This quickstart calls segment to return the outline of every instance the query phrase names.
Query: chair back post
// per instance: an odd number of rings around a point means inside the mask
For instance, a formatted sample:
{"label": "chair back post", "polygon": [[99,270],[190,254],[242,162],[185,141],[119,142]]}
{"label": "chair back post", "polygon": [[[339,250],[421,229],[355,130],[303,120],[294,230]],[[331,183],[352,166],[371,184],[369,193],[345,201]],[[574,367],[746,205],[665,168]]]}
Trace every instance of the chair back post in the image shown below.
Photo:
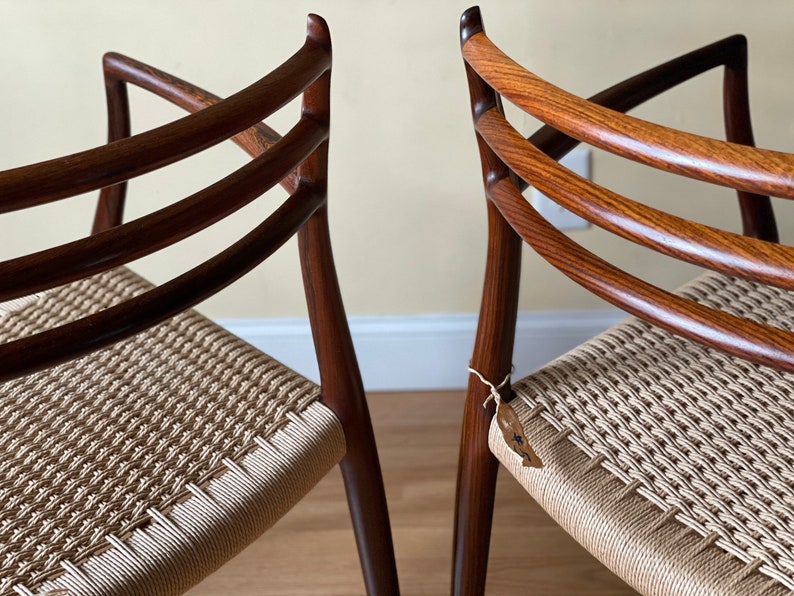
{"label": "chair back post", "polygon": [[[0,347],[0,382],[84,356],[149,330],[180,338],[195,339],[182,320],[166,322],[242,277],[297,235],[308,305],[323,387],[319,387],[252,349],[234,344],[211,365],[224,373],[238,366],[253,408],[259,411],[273,396],[309,413],[298,454],[284,448],[284,465],[295,455],[296,467],[282,474],[284,488],[273,482],[273,493],[284,492],[283,501],[295,501],[314,483],[304,483],[303,465],[314,481],[340,459],[368,594],[397,594],[399,589],[382,477],[367,405],[336,278],[330,244],[326,209],[331,51],[328,27],[320,17],[309,15],[306,43],[265,77],[224,99],[133,59],[109,52],[103,59],[108,111],[108,144],[81,152],[0,173],[0,213],[22,209],[96,190],[101,191],[91,236],[0,262],[0,302],[59,287],[67,299],[54,298],[53,325],[42,313],[33,333],[8,334]],[[167,166],[229,139],[243,148],[253,159],[202,189],[130,222],[122,223],[126,180]],[[160,285],[150,285],[122,266],[194,235],[249,204],[280,183],[290,195],[253,228],[214,255]],[[131,134],[127,85],[135,85],[187,110],[191,114],[139,134]],[[282,137],[262,121],[300,96],[303,100],[301,117]],[[260,489],[254,468],[238,468],[223,462],[258,492],[248,501],[259,507],[270,494]],[[291,410],[276,406],[271,430],[258,421],[271,415],[262,411],[250,420],[268,432],[289,419]],[[215,346],[178,340],[179,358],[193,361],[197,353]],[[258,526],[259,516],[247,516],[242,537],[267,528]],[[265,521],[283,511],[281,501],[267,502]],[[237,544],[222,537],[219,555]],[[211,331],[224,340],[231,335],[210,324]],[[65,319],[73,302],[79,304],[72,319]],[[307,409],[319,400],[326,404],[312,413]],[[215,463],[210,471],[196,478],[215,478]],[[195,313],[184,313],[186,317],[209,323]],[[71,282],[85,284],[75,289],[64,286]],[[174,327],[152,329],[161,322]],[[203,399],[204,386],[195,390]],[[231,380],[230,393],[239,387]]]}
{"label": "chair back post", "polygon": [[[489,395],[489,388],[471,374],[465,404],[460,449],[460,462],[457,479],[455,525],[453,551],[452,594],[483,594],[485,589],[496,479],[498,464],[488,447],[488,434],[495,407],[493,402],[483,407]],[[488,247],[484,285],[475,346],[470,365],[496,386],[511,372],[517,310],[521,255],[521,240],[488,197],[486,202],[488,217]],[[482,113],[495,106],[502,112],[501,98],[470,66],[466,65],[472,112],[475,122]],[[513,175],[477,133],[484,183]],[[474,34],[484,31],[479,9],[475,6],[462,15],[460,27],[461,45]],[[511,391],[508,382],[500,391],[504,400],[509,402]]]}
{"label": "chair back post", "polygon": [[[103,70],[105,83],[108,125],[108,143],[131,136],[131,123],[129,102],[126,82],[114,72],[112,67],[113,59],[110,54],[103,57]],[[94,218],[92,229],[92,235],[122,224],[127,185],[124,181],[101,189]]]}
{"label": "chair back post", "polygon": [[[365,583],[368,594],[398,594],[399,590],[388,511],[380,466],[365,393],[347,321],[332,254],[326,203],[317,210],[298,233],[299,251],[311,327],[317,355],[322,391],[321,399],[339,418],[345,433],[347,452],[340,463]],[[328,126],[329,121],[330,69],[314,82],[304,93],[302,111],[304,115]],[[326,140],[298,169],[298,186],[309,185],[315,193],[327,194],[327,174],[328,144]],[[325,21],[316,15],[309,15],[306,38],[331,50],[330,36]]]}
{"label": "chair back post", "polygon": [[[723,84],[723,110],[727,141],[750,146],[755,146],[750,113],[748,83],[748,58],[746,38],[741,37],[743,43],[737,44],[725,66]],[[775,218],[769,197],[737,190],[744,235],[778,243],[779,238]]]}

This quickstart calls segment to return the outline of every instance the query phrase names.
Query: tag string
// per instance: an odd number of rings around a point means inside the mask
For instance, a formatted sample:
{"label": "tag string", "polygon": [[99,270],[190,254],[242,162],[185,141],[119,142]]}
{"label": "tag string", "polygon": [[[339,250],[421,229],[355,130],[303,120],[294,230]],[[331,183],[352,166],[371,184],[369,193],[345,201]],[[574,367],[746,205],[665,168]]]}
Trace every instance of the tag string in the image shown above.
{"label": "tag string", "polygon": [[469,365],[468,371],[476,375],[482,383],[486,385],[489,389],[489,395],[483,404],[484,409],[492,399],[493,399],[498,407],[501,400],[501,396],[499,390],[508,384],[510,378],[514,370],[514,366],[511,367],[511,371],[507,374],[502,382],[497,386],[486,379],[484,377],[480,372],[470,366]]}
{"label": "tag string", "polygon": [[543,463],[533,449],[528,440],[521,422],[512,407],[501,399],[499,390],[508,384],[510,377],[514,370],[514,366],[500,384],[496,386],[485,378],[479,371],[469,366],[469,372],[475,374],[483,384],[489,388],[489,395],[483,404],[485,408],[491,400],[495,400],[496,408],[495,419],[506,443],[514,452],[520,456],[522,462],[522,466],[538,468],[543,467]]}

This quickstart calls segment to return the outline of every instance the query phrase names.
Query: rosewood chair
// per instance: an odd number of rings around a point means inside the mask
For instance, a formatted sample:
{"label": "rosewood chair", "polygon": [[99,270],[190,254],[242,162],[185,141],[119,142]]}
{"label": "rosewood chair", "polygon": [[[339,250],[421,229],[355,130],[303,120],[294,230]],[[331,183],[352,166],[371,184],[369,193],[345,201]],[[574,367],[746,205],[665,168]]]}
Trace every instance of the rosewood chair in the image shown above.
{"label": "rosewood chair", "polygon": [[[472,373],[465,410],[458,481],[453,592],[478,595],[484,591],[497,459],[565,530],[625,581],[644,594],[779,594],[794,590],[794,282],[794,248],[779,244],[768,195],[794,199],[794,155],[754,148],[749,116],[745,38],[735,35],[644,72],[585,101],[533,75],[499,50],[486,36],[476,7],[462,15],[461,40],[488,205],[489,246],[480,322],[471,366],[483,379]],[[520,249],[522,240],[572,280],[635,316],[520,380],[509,384],[517,302]],[[736,234],[683,219],[639,203],[570,173],[556,161],[581,141],[638,163],[738,190],[744,234]],[[564,207],[627,240],[708,270],[674,294],[629,274],[583,248],[544,220],[520,194],[530,184]],[[628,116],[622,113],[703,71],[724,66],[724,107],[728,142],[685,133]],[[526,140],[504,118],[502,97],[547,125]]]}
{"label": "rosewood chair", "polygon": [[[102,188],[92,236],[1,263],[0,414],[0,594],[168,594],[182,592],[227,561],[286,513],[338,462],[342,470],[367,589],[370,594],[398,593],[389,522],[377,453],[363,389],[343,309],[329,243],[326,196],[331,50],[328,28],[320,17],[309,15],[305,45],[268,76],[224,100],[154,68],[113,53],[103,58],[109,111],[109,144],[84,152],[0,173],[0,208],[7,213]],[[254,268],[296,234],[321,378],[319,387],[189,309]],[[252,156],[245,166],[192,195],[128,223],[121,223],[126,180],[182,160],[230,138]],[[210,259],[155,287],[124,266],[204,229],[254,200],[279,182],[290,195],[249,232]],[[189,110],[190,115],[131,137],[126,84],[136,85]],[[282,138],[261,121],[299,96],[303,105],[296,123]]]}

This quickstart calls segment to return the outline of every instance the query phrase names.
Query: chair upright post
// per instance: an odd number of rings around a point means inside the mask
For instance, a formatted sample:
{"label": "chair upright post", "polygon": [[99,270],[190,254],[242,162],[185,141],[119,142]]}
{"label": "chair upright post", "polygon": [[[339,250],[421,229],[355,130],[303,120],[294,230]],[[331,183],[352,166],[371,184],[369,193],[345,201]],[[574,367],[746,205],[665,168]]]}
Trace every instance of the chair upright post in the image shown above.
{"label": "chair upright post", "polygon": [[399,591],[388,512],[379,461],[367,403],[348,327],[332,261],[327,220],[327,207],[322,207],[306,224],[299,234],[299,246],[310,317],[320,371],[323,402],[337,415],[344,429],[347,443],[347,453],[340,463],[344,481],[359,554],[368,595],[398,594]]}
{"label": "chair upright post", "polygon": [[[742,36],[742,43],[734,54],[733,59],[726,62],[723,80],[723,108],[726,137],[728,141],[750,146],[755,146],[750,114],[748,82],[747,47],[746,39]],[[772,242],[778,242],[779,236],[770,198],[766,196],[737,190],[744,235]]]}
{"label": "chair upright post", "polygon": [[[112,59],[106,55],[103,60],[103,68],[105,75],[105,83],[108,125],[108,143],[131,136],[131,122],[129,101],[126,82],[114,74],[111,67]],[[128,182],[124,181],[101,189],[99,196],[92,229],[92,235],[122,224],[123,215],[127,186]]]}
{"label": "chair upright post", "polygon": [[[482,407],[489,395],[489,388],[472,374],[469,381],[464,411],[457,482],[453,555],[452,593],[456,595],[475,595],[484,594],[498,463],[488,447],[488,433],[496,406],[492,403]],[[520,266],[521,244],[520,240],[489,200],[489,246],[481,310],[471,366],[496,385],[511,371],[513,342],[517,312],[518,280]],[[504,400],[509,402],[510,388],[508,383],[501,391]]]}
{"label": "chair upright post", "polygon": [[[489,388],[472,374],[469,381],[464,411],[457,482],[453,555],[452,593],[456,595],[478,595],[484,593],[485,588],[498,463],[488,447],[488,433],[496,405],[491,403],[483,407],[489,395]],[[521,240],[502,216],[492,201],[487,200],[489,236],[485,278],[479,320],[471,366],[497,386],[511,371],[516,320],[521,256]],[[501,103],[497,93],[467,65],[472,114],[475,119],[481,112]],[[477,135],[484,181],[509,176],[510,172]],[[465,12],[461,20],[461,43],[477,32],[484,31],[479,10],[474,8]],[[511,390],[508,382],[500,391],[505,402],[510,400]]]}
{"label": "chair upright post", "polygon": [[[347,322],[332,255],[326,203],[307,222],[298,234],[300,258],[312,332],[316,348],[322,388],[322,400],[339,418],[345,433],[347,452],[340,463],[367,592],[371,595],[397,595],[399,590],[389,517],[379,460],[362,380]],[[329,118],[330,72],[326,72],[304,93],[303,114],[327,124]],[[327,142],[298,168],[298,185],[307,184],[323,194],[327,193],[327,164],[328,146]],[[330,38],[325,21],[313,15],[309,19],[308,36],[330,49]]]}

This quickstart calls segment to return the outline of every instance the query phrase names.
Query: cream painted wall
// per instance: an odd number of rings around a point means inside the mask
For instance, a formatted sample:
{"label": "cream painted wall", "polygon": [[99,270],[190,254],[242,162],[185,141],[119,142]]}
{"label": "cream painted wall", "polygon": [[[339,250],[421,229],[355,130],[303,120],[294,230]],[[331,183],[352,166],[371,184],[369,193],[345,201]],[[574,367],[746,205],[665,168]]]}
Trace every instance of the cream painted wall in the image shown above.
{"label": "cream painted wall", "polygon": [[[330,197],[335,250],[349,315],[474,312],[477,308],[484,262],[485,222],[478,161],[468,112],[466,89],[457,38],[457,21],[468,2],[334,0],[330,2],[243,0],[208,1],[0,0],[0,65],[3,89],[0,99],[0,168],[4,169],[101,144],[105,132],[100,56],[115,49],[225,95],[258,78],[300,46],[306,12],[317,11],[329,21],[334,42],[333,117]],[[529,68],[574,92],[586,95],[667,58],[738,31],[749,36],[752,97],[758,143],[777,149],[794,149],[791,99],[794,83],[791,2],[783,1],[670,0],[650,2],[623,0],[516,0],[483,3],[483,14],[490,37]],[[593,166],[595,180],[610,183],[624,193],[660,205],[669,201],[675,211],[737,229],[734,202],[725,191],[705,191],[635,167],[630,168],[598,155]],[[227,293],[209,303],[203,310],[216,317],[296,316],[304,313],[293,246]],[[719,75],[709,75],[636,114],[700,133],[721,136]],[[195,166],[132,185],[129,203],[132,216],[184,195],[216,175],[243,163],[244,157],[234,147],[212,151]],[[3,256],[46,245],[55,228],[58,241],[74,237],[87,231],[93,196],[51,209],[36,224],[13,215],[3,222]],[[528,254],[522,301],[523,310],[591,308],[600,304]],[[592,230],[576,233],[576,238],[604,255],[615,255],[630,269],[674,286],[690,273]],[[144,261],[139,268],[157,280],[219,244],[217,231],[172,252],[165,267]],[[180,113],[141,94],[132,96],[136,131],[160,123]],[[252,224],[262,208],[248,209],[229,226],[239,230]],[[526,133],[534,128],[533,122],[519,122]],[[783,225],[784,237],[791,238],[791,225]]]}

